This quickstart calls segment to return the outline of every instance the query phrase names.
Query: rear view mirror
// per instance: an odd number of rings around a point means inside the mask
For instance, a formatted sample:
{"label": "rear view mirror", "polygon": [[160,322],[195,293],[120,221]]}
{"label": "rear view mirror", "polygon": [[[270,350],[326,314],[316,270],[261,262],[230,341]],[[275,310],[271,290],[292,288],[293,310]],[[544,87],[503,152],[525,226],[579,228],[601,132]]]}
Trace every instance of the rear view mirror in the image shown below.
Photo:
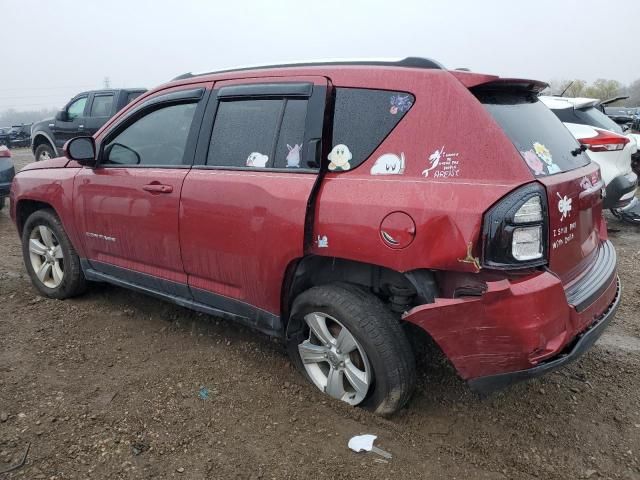
{"label": "rear view mirror", "polygon": [[67,141],[63,148],[63,152],[68,159],[77,161],[80,165],[92,167],[96,165],[96,161],[95,142],[93,138],[94,137],[85,136],[81,137],[77,137]]}
{"label": "rear view mirror", "polygon": [[66,122],[70,119],[68,119],[68,114],[66,110],[60,110],[56,115],[56,120]]}

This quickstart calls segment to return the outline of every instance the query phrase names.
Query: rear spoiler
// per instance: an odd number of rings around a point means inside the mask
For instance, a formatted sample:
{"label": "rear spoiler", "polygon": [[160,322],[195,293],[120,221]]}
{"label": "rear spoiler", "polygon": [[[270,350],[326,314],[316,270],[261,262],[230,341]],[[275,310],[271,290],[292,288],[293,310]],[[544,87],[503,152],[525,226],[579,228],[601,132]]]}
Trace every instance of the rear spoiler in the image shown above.
{"label": "rear spoiler", "polygon": [[600,101],[600,103],[599,104],[604,107],[605,106],[618,101],[627,99],[630,97],[627,95],[625,96],[617,96],[606,100]]}
{"label": "rear spoiler", "polygon": [[540,81],[527,79],[509,78],[502,78],[498,76],[456,70],[449,72],[454,76],[464,85],[469,89],[496,90],[506,90],[528,92],[538,94],[548,87],[547,83]]}

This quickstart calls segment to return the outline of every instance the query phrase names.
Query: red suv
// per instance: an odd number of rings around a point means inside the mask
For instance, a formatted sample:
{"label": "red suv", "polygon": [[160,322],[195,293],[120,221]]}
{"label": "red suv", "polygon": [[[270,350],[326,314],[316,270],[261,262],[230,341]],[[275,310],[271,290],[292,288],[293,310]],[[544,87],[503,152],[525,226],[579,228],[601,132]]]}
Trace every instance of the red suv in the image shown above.
{"label": "red suv", "polygon": [[84,291],[87,281],[103,281],[144,292],[202,312],[234,320],[281,339],[303,375],[329,396],[388,415],[407,403],[415,382],[414,358],[407,334],[410,323],[428,332],[470,387],[484,392],[543,373],[571,361],[592,345],[612,318],[621,298],[614,253],[601,212],[603,184],[598,170],[556,116],[536,98],[544,83],[445,69],[429,59],[409,58],[396,62],[353,62],[280,65],[182,76],[143,95],[111,119],[94,137],[80,137],[66,143],[65,157],[34,163],[17,174],[11,190],[11,213],[22,239],[25,265],[38,291],[52,298],[66,298]]}

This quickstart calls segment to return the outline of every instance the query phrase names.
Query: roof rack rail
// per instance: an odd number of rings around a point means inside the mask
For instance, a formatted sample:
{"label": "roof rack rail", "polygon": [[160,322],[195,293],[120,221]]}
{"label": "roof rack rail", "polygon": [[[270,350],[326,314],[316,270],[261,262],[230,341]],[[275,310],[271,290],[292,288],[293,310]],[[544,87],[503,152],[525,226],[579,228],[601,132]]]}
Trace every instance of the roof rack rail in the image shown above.
{"label": "roof rack rail", "polygon": [[291,68],[313,66],[327,66],[342,65],[349,66],[353,65],[374,66],[383,66],[430,69],[444,69],[445,67],[437,61],[426,58],[418,57],[407,57],[402,59],[341,59],[329,60],[309,61],[275,64],[247,66],[228,68],[214,71],[197,73],[187,73],[177,76],[171,80],[174,81],[212,74],[240,71],[255,70],[277,68]]}

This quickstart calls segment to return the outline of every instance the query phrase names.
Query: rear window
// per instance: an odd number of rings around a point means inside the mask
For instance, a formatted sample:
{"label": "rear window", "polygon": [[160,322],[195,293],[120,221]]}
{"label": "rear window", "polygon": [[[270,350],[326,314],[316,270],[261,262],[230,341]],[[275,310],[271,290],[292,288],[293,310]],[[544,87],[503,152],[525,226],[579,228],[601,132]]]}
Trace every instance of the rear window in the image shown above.
{"label": "rear window", "polygon": [[335,171],[341,171],[355,168],[367,159],[389,134],[413,105],[415,99],[413,95],[406,92],[353,88],[336,88],[335,100],[332,145],[332,150],[329,156],[329,169]]}
{"label": "rear window", "polygon": [[515,93],[482,92],[475,94],[508,136],[521,155],[527,165],[534,175],[541,176],[569,171],[587,165],[590,160],[584,153],[572,154],[580,146],[578,142],[550,109],[534,96]]}
{"label": "rear window", "polygon": [[582,109],[567,108],[563,109],[554,109],[553,111],[562,122],[586,125],[608,130],[621,134],[624,132],[621,127],[606,115],[596,108],[592,107]]}

